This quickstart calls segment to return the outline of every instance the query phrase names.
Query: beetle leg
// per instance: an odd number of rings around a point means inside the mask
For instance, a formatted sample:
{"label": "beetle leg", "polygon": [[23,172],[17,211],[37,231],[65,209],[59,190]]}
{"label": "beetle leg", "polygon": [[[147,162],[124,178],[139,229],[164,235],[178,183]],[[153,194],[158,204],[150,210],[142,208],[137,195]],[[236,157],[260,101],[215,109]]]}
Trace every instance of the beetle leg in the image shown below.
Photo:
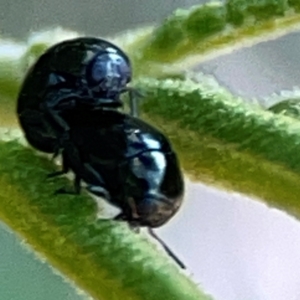
{"label": "beetle leg", "polygon": [[81,180],[80,176],[76,175],[75,174],[74,187],[75,194],[80,194],[81,190]]}
{"label": "beetle leg", "polygon": [[52,108],[50,107],[45,106],[42,108],[45,114],[46,119],[48,119],[50,124],[56,124],[53,126],[51,126],[51,129],[60,141],[60,144],[63,144],[63,141],[68,139],[68,132],[70,128],[69,126],[63,119],[60,115],[60,111]]}
{"label": "beetle leg", "polygon": [[134,117],[138,117],[139,115],[139,109],[138,104],[139,98],[143,97],[144,95],[137,90],[133,88],[129,87],[127,87],[121,92],[128,92],[129,96],[130,106],[130,115]]}
{"label": "beetle leg", "polygon": [[[74,185],[74,190],[72,191],[68,190],[65,188],[61,188],[55,191],[54,193],[55,195],[60,194],[69,194],[76,195],[80,194],[81,190],[81,178],[80,176],[76,174],[75,176]],[[62,161],[63,163],[63,167],[61,171],[58,171],[48,174],[47,178],[51,178],[62,175],[67,174],[70,168],[68,162],[67,155],[66,157],[65,152],[63,152],[63,156]]]}
{"label": "beetle leg", "polygon": [[[81,180],[80,176],[76,175],[75,177],[74,184],[74,189],[72,190],[67,189],[63,187],[59,189],[57,189],[54,193],[55,195],[62,194],[75,195],[79,195],[81,191]],[[62,170],[61,172],[63,172]],[[57,173],[59,173],[58,171]]]}
{"label": "beetle leg", "polygon": [[118,221],[126,221],[127,219],[127,218],[124,212],[122,212],[120,213],[113,218],[113,220]]}
{"label": "beetle leg", "polygon": [[137,210],[136,205],[133,198],[131,197],[129,197],[128,200],[128,204],[131,210],[132,218],[133,219],[137,219],[141,216],[139,216]]}
{"label": "beetle leg", "polygon": [[105,187],[105,183],[100,173],[95,170],[89,163],[85,163],[84,166],[84,171],[86,180],[88,184],[87,189],[90,192],[95,195],[100,197],[104,197],[106,200],[110,200],[110,194],[106,188]]}
{"label": "beetle leg", "polygon": [[81,191],[81,178],[79,176],[75,176],[74,184],[74,188],[73,190],[69,190],[69,189],[63,187],[59,189],[58,189],[53,193],[56,195],[62,194],[67,195],[79,195]]}
{"label": "beetle leg", "polygon": [[48,153],[53,153],[55,146],[56,142],[56,136],[52,129],[49,125],[45,118],[45,114],[42,112],[30,109],[25,110],[19,114],[19,119],[22,127],[26,129],[26,137],[30,144],[41,151]]}
{"label": "beetle leg", "polygon": [[126,221],[126,215],[122,212],[120,212],[120,213],[116,215],[113,219],[113,220],[118,221]]}
{"label": "beetle leg", "polygon": [[78,191],[74,190],[69,190],[63,187],[59,189],[57,189],[54,193],[54,195],[62,195],[60,194],[69,195],[79,195],[80,193]]}
{"label": "beetle leg", "polygon": [[67,173],[68,173],[68,172],[70,168],[69,169],[69,164],[68,164],[66,156],[65,156],[63,152],[62,163],[62,170],[60,171],[53,172],[47,175],[47,178],[51,178],[63,175]]}
{"label": "beetle leg", "polygon": [[130,115],[134,117],[138,117],[139,114],[138,109],[137,99],[134,94],[134,92],[130,91],[129,90],[130,104]]}
{"label": "beetle leg", "polygon": [[124,205],[124,202],[123,205],[120,205],[121,212],[113,218],[113,220],[120,221],[125,221],[129,222],[132,221],[131,213],[130,211],[130,207],[128,205]]}
{"label": "beetle leg", "polygon": [[137,210],[136,205],[133,198],[131,197],[127,200],[128,206],[123,206],[122,211],[121,213],[116,216],[115,216],[113,220],[120,221],[127,221],[129,226],[134,232],[139,233],[140,231],[139,221],[139,216]]}
{"label": "beetle leg", "polygon": [[68,173],[69,169],[70,168],[66,168],[62,167],[64,168],[60,171],[53,172],[47,175],[47,178],[51,178],[63,175],[67,173]]}
{"label": "beetle leg", "polygon": [[54,161],[61,153],[61,149],[62,151],[61,147],[58,146],[60,145],[56,145],[54,148],[54,152],[52,156],[51,161]]}
{"label": "beetle leg", "polygon": [[51,178],[63,175],[67,173],[65,170],[63,170],[59,171],[53,172],[47,175],[47,178]]}
{"label": "beetle leg", "polygon": [[105,198],[107,200],[111,199],[110,198],[110,194],[109,193],[104,187],[100,186],[93,185],[89,185],[87,188],[88,191],[97,196]]}
{"label": "beetle leg", "polygon": [[78,101],[79,96],[76,94],[72,94],[69,89],[62,89],[58,91],[57,90],[49,91],[44,98],[44,100],[40,107],[44,114],[45,119],[48,121],[49,128],[55,136],[59,139],[60,145],[63,145],[65,140],[69,139],[68,133],[69,129],[69,125],[64,120],[61,116],[60,113],[65,110],[69,110],[76,107],[76,101]]}

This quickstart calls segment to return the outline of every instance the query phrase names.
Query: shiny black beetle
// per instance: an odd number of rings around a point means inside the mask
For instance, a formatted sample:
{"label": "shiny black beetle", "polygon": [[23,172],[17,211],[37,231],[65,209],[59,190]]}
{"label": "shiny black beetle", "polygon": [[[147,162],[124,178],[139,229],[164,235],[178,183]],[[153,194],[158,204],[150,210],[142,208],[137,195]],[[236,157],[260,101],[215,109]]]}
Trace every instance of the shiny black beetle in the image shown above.
{"label": "shiny black beetle", "polygon": [[27,74],[20,90],[17,102],[17,113],[19,121],[29,143],[38,150],[49,153],[55,153],[64,141],[68,139],[68,132],[70,128],[63,116],[75,110],[87,111],[104,108],[122,108],[121,93],[130,92],[132,109],[134,109],[133,90],[127,86],[131,79],[131,64],[129,58],[121,49],[109,42],[102,39],[89,37],[80,37],[75,39],[65,41],[57,44],[48,49],[36,62],[30,69]]}
{"label": "shiny black beetle", "polygon": [[[70,127],[69,133],[71,138],[62,151],[63,161],[63,170],[49,175],[51,176],[60,175],[72,170],[75,175],[75,193],[79,193],[81,180],[87,184],[87,189],[92,193],[103,197],[112,204],[120,208],[122,212],[115,219],[127,221],[132,227],[148,227],[150,234],[157,239],[180,266],[185,267],[170,250],[153,232],[152,228],[158,227],[164,224],[177,212],[181,205],[184,192],[184,183],[178,159],[168,139],[157,129],[138,118],[113,110],[102,111],[100,110],[87,113],[78,112],[78,114],[66,115],[65,118]],[[62,193],[68,192],[62,189]]]}

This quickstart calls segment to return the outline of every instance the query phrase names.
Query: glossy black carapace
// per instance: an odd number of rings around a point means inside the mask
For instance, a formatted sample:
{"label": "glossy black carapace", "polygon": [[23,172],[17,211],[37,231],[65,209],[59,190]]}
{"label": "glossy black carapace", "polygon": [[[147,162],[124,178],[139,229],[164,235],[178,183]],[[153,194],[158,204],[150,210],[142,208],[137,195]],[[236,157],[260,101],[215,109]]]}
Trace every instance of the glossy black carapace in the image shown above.
{"label": "glossy black carapace", "polygon": [[[75,193],[79,193],[81,180],[85,182],[88,190],[92,193],[105,198],[112,204],[120,208],[122,213],[115,218],[126,221],[133,227],[145,226],[149,228],[151,235],[155,236],[151,229],[163,225],[176,213],[181,206],[184,192],[184,181],[177,157],[168,139],[160,131],[149,124],[139,119],[115,110],[89,112],[86,116],[82,113],[65,116],[70,128],[70,138],[63,150],[63,170],[53,174],[58,175],[72,170],[75,175]],[[182,263],[177,259],[163,242],[156,237],[175,260],[183,267]]]}
{"label": "glossy black carapace", "polygon": [[63,115],[72,114],[73,111],[87,111],[104,108],[119,108],[123,105],[119,95],[125,92],[131,92],[127,85],[131,80],[131,65],[128,57],[121,49],[109,42],[98,38],[80,37],[75,39],[62,42],[51,47],[43,54],[29,70],[21,87],[17,103],[17,114],[22,128],[29,143],[38,150],[49,153],[55,152],[60,142],[68,139],[69,124],[64,120]]}
{"label": "glossy black carapace", "polygon": [[167,138],[157,129],[140,119],[114,110],[110,111],[98,111],[88,113],[88,118],[79,113],[76,117],[73,113],[72,118],[66,117],[70,128],[70,142],[66,144],[62,152],[65,172],[70,169],[76,174],[75,191],[80,192],[80,179],[88,184],[88,190],[95,194],[109,198],[110,202],[122,209],[122,219],[134,224],[141,226],[157,227],[162,225],[172,217],[180,207],[184,189],[183,181],[178,159]]}

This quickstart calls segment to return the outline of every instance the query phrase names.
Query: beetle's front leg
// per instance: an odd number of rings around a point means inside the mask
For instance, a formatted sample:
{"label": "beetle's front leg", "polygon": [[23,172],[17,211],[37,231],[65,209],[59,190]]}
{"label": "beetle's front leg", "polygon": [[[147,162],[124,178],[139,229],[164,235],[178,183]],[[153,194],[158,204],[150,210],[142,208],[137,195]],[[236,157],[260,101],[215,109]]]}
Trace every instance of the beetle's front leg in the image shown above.
{"label": "beetle's front leg", "polygon": [[130,101],[130,115],[134,117],[138,117],[139,115],[139,111],[137,101],[137,99],[134,93],[135,92],[130,91],[129,93]]}
{"label": "beetle's front leg", "polygon": [[76,107],[79,96],[68,89],[62,89],[56,90],[48,91],[44,97],[44,101],[40,106],[41,111],[43,112],[49,128],[49,131],[53,133],[57,138],[59,143],[54,155],[55,156],[59,155],[59,150],[63,145],[65,141],[69,139],[69,133],[70,128],[67,122],[63,119],[61,115],[63,111],[71,110]]}
{"label": "beetle's front leg", "polygon": [[126,203],[123,203],[120,208],[122,209],[121,213],[117,215],[114,219],[114,220],[121,221],[125,221],[130,222],[128,223],[133,226],[130,227],[134,228],[136,227],[135,223],[136,221],[138,225],[138,221],[140,217],[138,214],[137,210],[136,205],[133,198],[129,197]]}
{"label": "beetle's front leg", "polygon": [[130,87],[126,87],[121,93],[128,92],[129,98],[130,111],[130,115],[134,117],[138,117],[139,115],[139,109],[138,102],[140,99],[141,98],[145,96],[139,91],[135,89]]}
{"label": "beetle's front leg", "polygon": [[[70,163],[68,159],[68,156],[66,152],[68,150],[64,149],[62,155],[62,170],[51,173],[47,175],[47,178],[51,178],[62,175],[67,174],[70,169]],[[74,185],[74,190],[69,190],[63,187],[59,189],[54,192],[55,195],[60,194],[69,194],[76,195],[80,194],[81,190],[81,179],[80,175],[76,174],[75,176]]]}
{"label": "beetle's front leg", "polygon": [[81,191],[81,180],[80,176],[76,175],[75,177],[74,184],[74,189],[72,190],[67,189],[63,187],[55,191],[54,194],[57,195],[63,194],[66,195],[79,195]]}
{"label": "beetle's front leg", "polygon": [[136,233],[139,233],[140,231],[140,227],[138,222],[135,222],[130,219],[132,218],[128,218],[128,215],[124,212],[123,211],[116,216],[112,219],[116,221],[127,222],[131,230],[132,230]]}
{"label": "beetle's front leg", "polygon": [[59,140],[61,142],[68,139],[69,137],[68,130],[69,132],[70,128],[66,121],[65,122],[61,116],[61,111],[49,106],[46,104],[42,105],[41,106],[42,111],[43,110],[45,117],[48,122],[50,128],[49,128]]}

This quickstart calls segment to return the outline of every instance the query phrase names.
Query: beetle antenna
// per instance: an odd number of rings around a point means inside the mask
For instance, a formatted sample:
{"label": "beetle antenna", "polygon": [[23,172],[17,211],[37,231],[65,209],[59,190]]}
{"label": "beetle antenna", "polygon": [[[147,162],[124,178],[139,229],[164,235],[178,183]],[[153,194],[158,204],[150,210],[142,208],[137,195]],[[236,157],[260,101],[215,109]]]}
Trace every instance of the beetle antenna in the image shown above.
{"label": "beetle antenna", "polygon": [[135,90],[131,89],[130,91],[129,89],[130,105],[130,110],[131,116],[136,117],[138,117],[139,114],[137,100],[137,96]]}
{"label": "beetle antenna", "polygon": [[185,265],[183,263],[171,250],[155,233],[152,228],[148,227],[148,231],[150,235],[160,243],[170,257],[172,257],[175,261],[182,269],[186,269]]}
{"label": "beetle antenna", "polygon": [[126,87],[126,88],[124,91],[128,92],[129,96],[130,103],[130,115],[134,117],[139,117],[139,103],[138,103],[141,98],[145,97],[145,95],[143,94],[138,90],[134,88],[130,87]]}

